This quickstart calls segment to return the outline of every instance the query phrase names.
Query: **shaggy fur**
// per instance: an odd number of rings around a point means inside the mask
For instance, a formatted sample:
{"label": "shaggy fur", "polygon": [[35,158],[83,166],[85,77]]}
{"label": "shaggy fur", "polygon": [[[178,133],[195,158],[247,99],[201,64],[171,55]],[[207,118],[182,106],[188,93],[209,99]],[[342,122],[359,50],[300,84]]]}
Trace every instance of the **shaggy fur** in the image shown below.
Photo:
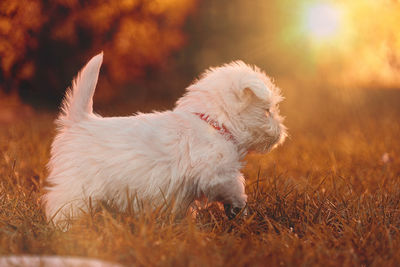
{"label": "shaggy fur", "polygon": [[[282,100],[279,90],[264,73],[239,61],[207,70],[200,78],[187,88],[187,93],[178,100],[174,110],[124,117],[114,117],[104,118],[92,112],[92,99],[95,89],[103,56],[102,52],[91,59],[74,80],[72,87],[67,93],[57,122],[58,132],[52,145],[48,182],[52,185],[44,197],[47,218],[58,222],[78,215],[86,209],[89,196],[93,202],[112,200],[122,209],[126,208],[130,200],[135,208],[138,200],[145,200],[157,207],[165,202],[174,203],[173,210],[179,214],[183,214],[194,200],[206,197],[210,201],[219,201],[236,212],[246,206],[245,181],[240,171],[242,165],[241,160],[250,149],[265,153],[284,140],[286,133],[277,105]],[[208,123],[200,118],[196,113],[206,114],[212,121],[229,130],[232,139],[227,138]],[[136,197],[130,199],[128,192]]]}

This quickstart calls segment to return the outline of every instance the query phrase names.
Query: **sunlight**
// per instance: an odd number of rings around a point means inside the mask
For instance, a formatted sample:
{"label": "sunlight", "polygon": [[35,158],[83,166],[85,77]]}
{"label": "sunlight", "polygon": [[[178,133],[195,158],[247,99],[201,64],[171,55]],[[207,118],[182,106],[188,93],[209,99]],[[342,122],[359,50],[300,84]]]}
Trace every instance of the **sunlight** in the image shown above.
{"label": "sunlight", "polygon": [[306,11],[306,15],[305,22],[306,28],[313,37],[317,39],[325,39],[334,36],[338,31],[340,24],[340,11],[334,6],[328,3],[318,3],[320,4],[315,4],[309,7]]}

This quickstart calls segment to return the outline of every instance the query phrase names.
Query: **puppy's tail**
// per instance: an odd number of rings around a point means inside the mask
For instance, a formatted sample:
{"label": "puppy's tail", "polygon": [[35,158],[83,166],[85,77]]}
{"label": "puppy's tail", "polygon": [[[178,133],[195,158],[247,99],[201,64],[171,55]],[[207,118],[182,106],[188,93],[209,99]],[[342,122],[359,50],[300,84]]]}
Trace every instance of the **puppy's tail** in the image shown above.
{"label": "puppy's tail", "polygon": [[85,118],[89,115],[93,113],[93,100],[92,100],[98,79],[100,69],[103,59],[103,51],[101,53],[95,56],[85,65],[72,82],[72,86],[68,88],[65,96],[61,106],[61,111],[58,122],[63,125],[69,122],[78,122]]}

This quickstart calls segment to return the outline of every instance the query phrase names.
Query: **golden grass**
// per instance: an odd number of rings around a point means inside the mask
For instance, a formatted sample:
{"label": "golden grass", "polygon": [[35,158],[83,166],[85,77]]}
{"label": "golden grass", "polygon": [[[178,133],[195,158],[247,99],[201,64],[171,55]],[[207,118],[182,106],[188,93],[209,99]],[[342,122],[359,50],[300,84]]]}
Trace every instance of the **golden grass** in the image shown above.
{"label": "golden grass", "polygon": [[72,223],[70,230],[64,232],[46,223],[39,201],[46,175],[46,165],[49,155],[49,148],[54,132],[51,115],[39,114],[29,120],[0,126],[0,255],[19,254],[33,254],[87,256],[136,266],[308,266],[312,265],[339,266],[394,266],[400,264],[400,126],[399,93],[373,92],[358,95],[350,104],[333,96],[328,97],[321,94],[313,100],[301,101],[301,96],[288,98],[281,113],[286,114],[291,137],[283,146],[267,155],[252,154],[246,158],[247,164],[243,171],[247,179],[247,190],[249,197],[249,217],[242,219],[228,220],[219,209],[213,206],[200,212],[196,220],[189,218],[179,221],[174,220],[173,216],[165,212],[117,212],[110,206],[93,211]]}

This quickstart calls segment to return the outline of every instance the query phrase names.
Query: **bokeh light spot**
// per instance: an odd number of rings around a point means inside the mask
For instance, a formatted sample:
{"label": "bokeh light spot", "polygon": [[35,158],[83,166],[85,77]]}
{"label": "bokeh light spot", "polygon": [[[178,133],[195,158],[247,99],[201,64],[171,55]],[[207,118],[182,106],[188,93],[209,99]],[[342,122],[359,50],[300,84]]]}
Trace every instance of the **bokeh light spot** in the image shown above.
{"label": "bokeh light spot", "polygon": [[318,3],[320,4],[315,4],[309,7],[306,11],[306,27],[308,31],[314,38],[321,39],[325,39],[334,36],[338,31],[340,24],[340,13],[338,9],[334,6],[330,4],[326,3]]}

